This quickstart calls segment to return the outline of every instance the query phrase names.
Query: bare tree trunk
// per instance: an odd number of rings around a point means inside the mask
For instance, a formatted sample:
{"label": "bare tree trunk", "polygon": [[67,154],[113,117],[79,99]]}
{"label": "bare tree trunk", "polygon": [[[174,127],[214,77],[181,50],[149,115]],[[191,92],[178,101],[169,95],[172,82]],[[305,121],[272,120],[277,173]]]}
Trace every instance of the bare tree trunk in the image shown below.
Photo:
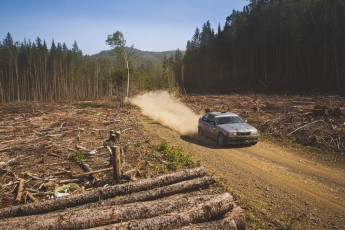
{"label": "bare tree trunk", "polygon": [[128,102],[129,90],[129,68],[128,64],[127,55],[126,56],[126,60],[127,74],[127,88],[125,100],[125,104],[129,103]]}

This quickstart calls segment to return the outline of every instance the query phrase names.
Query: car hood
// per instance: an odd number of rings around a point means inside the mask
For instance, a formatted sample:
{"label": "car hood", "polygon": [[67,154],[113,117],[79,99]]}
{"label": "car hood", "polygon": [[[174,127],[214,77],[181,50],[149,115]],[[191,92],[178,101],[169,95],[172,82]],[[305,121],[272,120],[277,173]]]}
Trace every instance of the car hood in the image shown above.
{"label": "car hood", "polygon": [[226,124],[220,125],[218,126],[227,131],[236,131],[240,132],[257,131],[255,130],[257,129],[252,126],[246,123],[235,123],[231,124]]}

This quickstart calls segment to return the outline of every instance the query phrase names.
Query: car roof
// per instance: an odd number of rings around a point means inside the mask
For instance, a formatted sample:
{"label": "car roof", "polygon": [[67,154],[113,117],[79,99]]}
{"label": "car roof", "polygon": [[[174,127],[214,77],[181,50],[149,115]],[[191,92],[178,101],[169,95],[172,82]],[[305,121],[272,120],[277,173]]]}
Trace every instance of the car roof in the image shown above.
{"label": "car roof", "polygon": [[215,116],[215,117],[224,116],[239,116],[237,114],[229,112],[210,112],[207,114],[211,114]]}

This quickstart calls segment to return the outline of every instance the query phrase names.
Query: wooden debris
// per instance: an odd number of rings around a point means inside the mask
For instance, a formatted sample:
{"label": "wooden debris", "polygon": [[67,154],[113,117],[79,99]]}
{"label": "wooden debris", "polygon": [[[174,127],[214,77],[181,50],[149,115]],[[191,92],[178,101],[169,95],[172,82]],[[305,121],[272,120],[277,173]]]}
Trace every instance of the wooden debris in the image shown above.
{"label": "wooden debris", "polygon": [[[0,229],[76,229],[96,227],[104,225],[139,219],[142,219],[154,217],[169,213],[175,210],[197,206],[198,208],[189,212],[204,216],[201,218],[211,218],[216,216],[220,216],[231,210],[234,204],[233,205],[232,195],[226,194],[213,196],[210,195],[180,198],[175,200],[169,199],[156,200],[138,203],[133,203],[122,206],[105,206],[97,208],[85,209],[74,211],[67,210],[65,211],[47,214],[22,217],[7,219],[3,220],[0,224]],[[204,220],[199,217],[197,220],[201,221]],[[203,214],[199,214],[199,212],[203,212]]]}
{"label": "wooden debris", "polygon": [[309,125],[319,122],[323,121],[321,120],[318,120],[314,121],[310,123],[305,124],[299,127],[288,134],[286,135],[289,136],[299,130]]}
{"label": "wooden debris", "polygon": [[111,157],[112,161],[111,161],[113,168],[113,181],[117,183],[119,182],[121,175],[121,156],[120,147],[118,146],[111,146],[111,153],[112,151]]}
{"label": "wooden debris", "polygon": [[202,177],[194,179],[180,182],[174,184],[156,188],[150,190],[133,193],[104,200],[93,203],[86,204],[81,206],[75,207],[74,210],[89,208],[95,207],[106,206],[111,206],[132,203],[136,202],[147,201],[169,196],[185,192],[189,192],[201,189],[209,188],[208,187],[216,182],[214,178],[207,176]]}
{"label": "wooden debris", "polygon": [[226,215],[228,219],[233,219],[236,224],[236,228],[239,230],[243,230],[246,229],[245,216],[244,212],[242,208],[238,206],[237,206],[233,208],[233,210]]}
{"label": "wooden debris", "polygon": [[310,97],[294,95],[290,96],[258,95],[217,95],[207,96],[210,100],[205,100],[205,97],[190,95],[181,99],[197,113],[205,108],[212,106],[212,111],[223,111],[223,108],[227,108],[232,112],[239,114],[260,131],[263,135],[272,137],[285,139],[286,138],[299,144],[318,148],[342,155],[344,155],[345,143],[345,118],[344,107],[345,101],[344,97],[336,96],[316,96]]}
{"label": "wooden debris", "polygon": [[89,172],[78,174],[73,175],[74,178],[76,178],[88,176],[92,174],[96,174],[98,173],[105,172],[113,170],[112,166],[111,168],[106,168],[102,169]]}
{"label": "wooden debris", "polygon": [[27,190],[26,195],[32,202],[37,202],[37,199],[28,191]]}
{"label": "wooden debris", "polygon": [[57,210],[62,209],[68,207],[72,207],[83,204],[91,202],[95,202],[101,199],[106,199],[117,196],[130,193],[147,190],[160,186],[168,185],[182,181],[199,177],[204,176],[205,172],[204,168],[201,167],[193,169],[185,170],[179,172],[161,176],[156,178],[148,179],[143,180],[135,182],[130,182],[126,184],[122,184],[103,188],[97,188],[93,190],[86,193],[80,194],[76,194],[64,197],[54,200],[44,202],[27,204],[20,206],[16,206],[0,209],[0,218],[5,218],[17,216],[30,215],[43,213]]}
{"label": "wooden debris", "polygon": [[88,176],[88,178],[92,185],[96,180],[96,179],[94,175],[92,174],[94,174],[92,169],[87,163],[82,161],[83,162],[79,162],[78,164],[83,171],[87,173],[91,173]]}
{"label": "wooden debris", "polygon": [[232,196],[227,193],[216,196],[209,201],[200,203],[192,208],[186,211],[177,212],[146,219],[142,219],[129,221],[97,228],[94,229],[153,229],[169,229],[181,227],[191,224],[209,221],[222,216],[233,208],[234,204],[232,200]]}
{"label": "wooden debris", "polygon": [[21,202],[24,189],[25,181],[24,179],[20,179],[19,182],[17,193],[16,199],[17,203],[20,203]]}

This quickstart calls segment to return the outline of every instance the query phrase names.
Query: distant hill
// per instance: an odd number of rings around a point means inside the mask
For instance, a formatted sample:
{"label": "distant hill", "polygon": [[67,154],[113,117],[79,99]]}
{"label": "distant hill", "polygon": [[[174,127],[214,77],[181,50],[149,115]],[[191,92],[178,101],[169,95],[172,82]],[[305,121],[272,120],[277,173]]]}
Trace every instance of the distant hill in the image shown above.
{"label": "distant hill", "polygon": [[[161,68],[164,58],[164,56],[168,57],[168,58],[176,52],[176,50],[174,51],[152,52],[154,51],[143,51],[133,48],[131,48],[127,47],[128,51],[134,52],[134,56],[131,59],[132,64],[136,67],[150,63],[154,66],[158,68]],[[97,54],[93,55],[92,56],[92,57],[101,58],[115,58],[111,50],[104,50]],[[184,56],[185,51],[181,51]]]}

